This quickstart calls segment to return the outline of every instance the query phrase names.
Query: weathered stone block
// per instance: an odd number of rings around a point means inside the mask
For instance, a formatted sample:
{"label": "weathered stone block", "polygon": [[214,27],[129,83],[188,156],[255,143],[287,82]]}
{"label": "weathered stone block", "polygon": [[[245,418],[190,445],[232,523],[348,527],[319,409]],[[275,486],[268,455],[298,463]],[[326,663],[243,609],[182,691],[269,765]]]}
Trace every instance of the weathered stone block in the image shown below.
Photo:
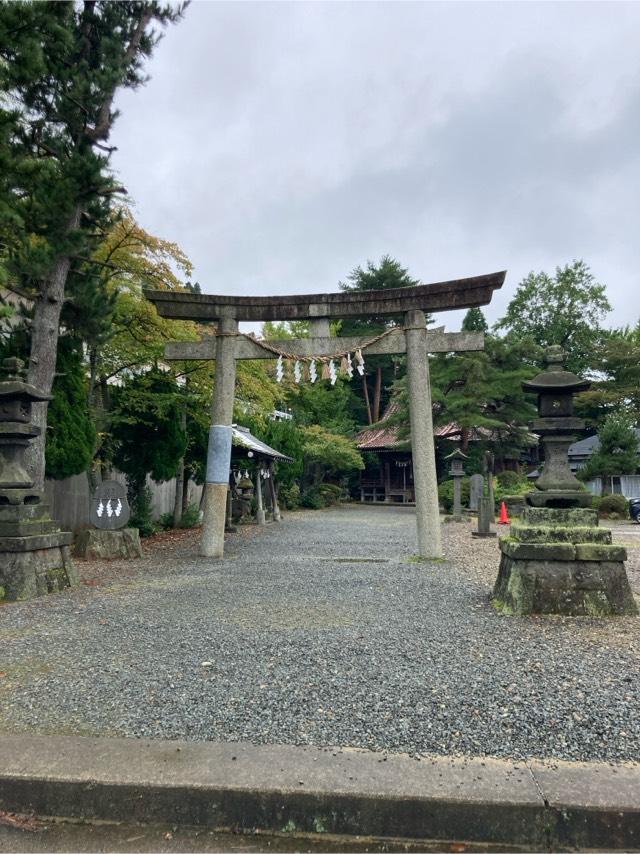
{"label": "weathered stone block", "polygon": [[512,558],[522,560],[557,561],[569,561],[575,559],[575,548],[573,544],[569,543],[522,543],[513,541],[511,538],[500,538],[500,550],[506,555]]}
{"label": "weathered stone block", "polygon": [[624,547],[609,545],[604,545],[593,543],[582,543],[575,546],[577,560],[586,561],[605,561],[609,562],[624,561],[627,559],[627,553]]}
{"label": "weathered stone block", "polygon": [[527,506],[523,514],[523,523],[530,526],[593,527],[598,527],[598,515],[596,510],[591,508],[557,508],[535,507]]}
{"label": "weathered stone block", "polygon": [[78,585],[78,577],[70,556],[68,545],[61,545],[38,549],[8,552],[0,555],[0,586],[4,588],[6,600],[28,599]]}
{"label": "weathered stone block", "polygon": [[622,561],[603,562],[523,560],[514,559],[503,552],[493,597],[494,605],[503,612],[517,615],[538,614],[561,614],[571,616],[630,616],[638,613]]}
{"label": "weathered stone block", "polygon": [[604,528],[579,526],[581,527],[529,525],[518,523],[512,523],[510,530],[510,537],[524,543],[547,543],[552,542],[581,543],[597,543],[610,546],[612,539],[611,530]]}
{"label": "weathered stone block", "polygon": [[74,555],[88,560],[103,559],[135,559],[143,557],[138,528],[125,528],[118,530],[107,530],[89,529],[81,531],[77,535],[74,547]]}
{"label": "weathered stone block", "polygon": [[504,499],[508,514],[510,517],[523,515],[526,505],[525,498],[521,495],[516,495],[514,496],[505,496]]}

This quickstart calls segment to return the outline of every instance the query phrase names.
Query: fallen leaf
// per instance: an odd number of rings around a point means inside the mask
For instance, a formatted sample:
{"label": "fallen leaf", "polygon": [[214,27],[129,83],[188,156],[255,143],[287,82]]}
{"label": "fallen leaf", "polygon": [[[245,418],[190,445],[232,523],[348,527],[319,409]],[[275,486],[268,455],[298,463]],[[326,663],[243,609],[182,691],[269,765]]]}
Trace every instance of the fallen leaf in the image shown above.
{"label": "fallen leaf", "polygon": [[38,832],[45,828],[32,816],[23,814],[1,811],[0,809],[0,825],[11,827],[22,830],[34,832]]}

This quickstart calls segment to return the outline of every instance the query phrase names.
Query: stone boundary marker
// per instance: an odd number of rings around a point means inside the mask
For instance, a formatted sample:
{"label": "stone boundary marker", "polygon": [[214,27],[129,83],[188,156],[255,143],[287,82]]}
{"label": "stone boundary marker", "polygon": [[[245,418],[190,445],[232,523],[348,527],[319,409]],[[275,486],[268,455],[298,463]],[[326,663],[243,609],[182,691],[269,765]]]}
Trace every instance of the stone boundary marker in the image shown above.
{"label": "stone boundary marker", "polygon": [[601,849],[640,849],[640,766],[602,764],[522,762],[484,758],[429,757],[418,761],[407,757],[347,749],[152,740],[87,738],[63,736],[0,735],[0,810],[35,813],[42,817],[205,826],[211,829],[352,835],[508,845],[530,850]]}

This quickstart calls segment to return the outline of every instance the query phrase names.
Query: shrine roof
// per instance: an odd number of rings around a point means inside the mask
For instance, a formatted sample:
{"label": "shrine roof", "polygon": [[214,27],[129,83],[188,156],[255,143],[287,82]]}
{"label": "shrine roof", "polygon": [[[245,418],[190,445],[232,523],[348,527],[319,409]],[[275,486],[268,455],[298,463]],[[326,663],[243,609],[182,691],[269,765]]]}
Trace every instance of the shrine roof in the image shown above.
{"label": "shrine roof", "polygon": [[[394,424],[385,424],[391,417],[399,411],[398,404],[392,403],[386,410],[377,426],[366,428],[358,433],[356,437],[357,446],[360,451],[402,450],[408,446],[409,439],[399,439],[399,426]],[[434,427],[434,436],[444,439],[451,438],[459,438],[461,431],[461,427],[453,421],[446,424]],[[491,431],[484,428],[473,428],[469,440],[476,440],[486,438],[491,435]]]}
{"label": "shrine roof", "polygon": [[237,447],[242,447],[264,457],[285,462],[293,462],[293,458],[289,457],[274,449],[255,437],[247,428],[240,425],[232,425],[232,444]]}

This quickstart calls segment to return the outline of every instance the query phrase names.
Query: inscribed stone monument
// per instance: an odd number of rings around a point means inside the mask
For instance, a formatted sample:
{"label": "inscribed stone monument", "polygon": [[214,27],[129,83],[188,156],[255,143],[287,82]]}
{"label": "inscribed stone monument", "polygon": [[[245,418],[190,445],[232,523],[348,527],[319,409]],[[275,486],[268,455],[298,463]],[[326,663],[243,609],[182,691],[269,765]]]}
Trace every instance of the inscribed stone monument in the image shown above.
{"label": "inscribed stone monument", "polygon": [[88,559],[106,559],[123,558],[128,559],[142,557],[142,553],[138,529],[125,527],[130,517],[130,510],[125,487],[116,481],[108,480],[98,485],[91,499],[90,520],[96,529],[86,529],[78,533],[74,549],[74,555]]}
{"label": "inscribed stone monument", "polygon": [[479,501],[484,493],[484,477],[480,474],[473,474],[470,479],[470,494],[469,509],[472,511],[477,512],[479,508]]}

